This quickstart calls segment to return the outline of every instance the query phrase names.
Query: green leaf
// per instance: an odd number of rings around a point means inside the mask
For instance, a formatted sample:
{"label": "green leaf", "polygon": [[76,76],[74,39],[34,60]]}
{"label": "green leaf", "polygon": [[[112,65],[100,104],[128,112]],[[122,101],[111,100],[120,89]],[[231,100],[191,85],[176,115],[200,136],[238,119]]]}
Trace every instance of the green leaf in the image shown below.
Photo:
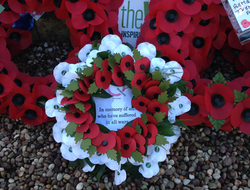
{"label": "green leaf", "polygon": [[117,63],[121,63],[120,62],[122,58],[122,56],[118,53],[114,53],[114,59],[115,59]]}
{"label": "green leaf", "polygon": [[234,100],[234,104],[236,104],[243,101],[245,98],[248,98],[248,95],[242,92],[235,90],[234,89],[234,93],[235,97]]}
{"label": "green leaf", "polygon": [[96,146],[95,146],[91,144],[88,149],[88,151],[89,157],[90,157],[95,154],[97,150],[96,151]]}
{"label": "green leaf", "polygon": [[134,80],[134,72],[131,70],[127,70],[129,71],[124,71],[125,77],[128,78],[126,79],[131,81],[133,78]]}
{"label": "green leaf", "polygon": [[71,109],[70,111],[69,106],[65,106],[58,109],[58,110],[66,112],[66,113],[71,112]]}
{"label": "green leaf", "polygon": [[97,126],[98,125],[101,132],[105,133],[109,133],[111,131],[109,129],[104,126],[105,125],[99,124],[97,122]]}
{"label": "green leaf", "polygon": [[6,8],[4,7],[3,7],[0,3],[0,13]]}
{"label": "green leaf", "polygon": [[96,118],[96,108],[95,103],[91,97],[87,102],[87,103],[91,104],[91,108],[86,112],[90,113],[93,117],[93,122],[95,122]]}
{"label": "green leaf", "polygon": [[174,97],[169,97],[168,99],[168,103],[173,102],[179,97],[175,97],[173,96]]}
{"label": "green leaf", "polygon": [[161,122],[161,120],[162,122],[165,117],[166,112],[161,113],[163,112],[157,112],[153,115],[154,117],[157,121],[157,123]]}
{"label": "green leaf", "polygon": [[141,114],[141,119],[142,119],[144,124],[147,124],[148,121],[146,113],[145,112]]}
{"label": "green leaf", "polygon": [[97,56],[102,58],[104,61],[107,57],[108,59],[108,52],[107,51],[103,51],[98,53],[97,52]]}
{"label": "green leaf", "polygon": [[75,90],[79,89],[79,80],[72,80],[65,89],[66,90],[71,91],[75,91]]}
{"label": "green leaf", "polygon": [[92,94],[93,97],[106,98],[110,98],[113,96],[111,95],[104,90],[103,88],[99,88],[99,89],[96,93]]}
{"label": "green leaf", "polygon": [[143,163],[143,158],[141,153],[136,150],[137,151],[132,152],[132,157],[136,162]]}
{"label": "green leaf", "polygon": [[169,88],[170,84],[170,80],[166,80],[168,81],[164,81],[160,83],[159,87],[161,91],[165,91]]}
{"label": "green leaf", "polygon": [[221,120],[217,120],[213,118],[212,117],[210,114],[208,116],[209,120],[212,124],[217,132],[223,124],[224,124],[226,120],[225,119]]}
{"label": "green leaf", "polygon": [[129,87],[131,90],[131,81],[127,79],[125,77],[123,78],[124,80],[125,85]]}
{"label": "green leaf", "polygon": [[125,126],[133,127],[132,126],[132,124],[133,120],[129,121]]}
{"label": "green leaf", "polygon": [[219,83],[227,85],[226,81],[224,77],[221,72],[218,72],[212,79],[210,83],[209,82],[208,86],[211,87],[211,85],[215,83]]}
{"label": "green leaf", "polygon": [[126,163],[122,165],[121,169],[123,169],[131,175],[131,177],[139,180],[142,180],[143,178],[142,174],[139,172],[139,167],[141,166],[135,166],[130,163],[131,162],[126,162]]}
{"label": "green leaf", "polygon": [[156,144],[160,146],[162,145],[169,144],[169,143],[163,135],[158,135],[154,138],[156,139]]}
{"label": "green leaf", "polygon": [[102,165],[96,165],[95,169],[93,169],[95,170],[91,172],[91,177],[96,177],[97,181],[100,181],[101,178],[106,169],[106,165],[104,164]]}
{"label": "green leaf", "polygon": [[69,163],[68,167],[73,167],[71,168],[76,167],[80,165],[79,160],[78,158],[77,160],[73,161],[69,161]]}
{"label": "green leaf", "polygon": [[113,70],[113,68],[116,64],[115,59],[113,57],[109,56],[108,60],[108,64]]}
{"label": "green leaf", "polygon": [[156,51],[156,57],[161,57],[161,51]]}
{"label": "green leaf", "polygon": [[88,94],[92,94],[96,93],[99,88],[97,86],[95,82],[91,84],[88,90]]}
{"label": "green leaf", "polygon": [[74,141],[75,139],[76,144],[82,139],[83,135],[83,133],[80,133],[76,132],[74,136],[75,137]]}
{"label": "green leaf", "polygon": [[86,158],[84,159],[90,167],[92,167],[96,164],[94,164],[91,162],[90,162],[89,158]]}
{"label": "green leaf", "polygon": [[82,169],[85,165],[84,162],[84,160],[80,159],[79,159],[78,158],[79,162],[79,163]]}
{"label": "green leaf", "polygon": [[97,68],[98,66],[101,70],[102,71],[103,70],[102,66],[103,60],[101,57],[95,57],[97,58],[93,58],[93,61]]}
{"label": "green leaf", "polygon": [[139,60],[143,59],[142,58],[141,54],[140,56],[140,51],[136,49],[134,49],[133,54],[133,58],[136,60],[134,61]]}
{"label": "green leaf", "polygon": [[85,76],[87,77],[92,75],[94,72],[93,67],[88,67],[86,68],[82,71],[81,71],[84,75]]}
{"label": "green leaf", "polygon": [[98,45],[98,41],[96,39],[92,44],[92,49],[96,49],[97,45]]}
{"label": "green leaf", "polygon": [[87,138],[86,139],[82,139],[81,146],[80,144],[81,149],[84,149],[82,150],[87,151],[91,145],[91,139]]}
{"label": "green leaf", "polygon": [[117,160],[118,164],[120,164],[121,158],[121,152],[119,152],[121,151],[117,152]]}
{"label": "green leaf", "polygon": [[155,80],[161,81],[162,79],[162,75],[160,71],[158,70],[153,72],[152,73],[152,79]]}
{"label": "green leaf", "polygon": [[142,96],[141,92],[142,91],[137,88],[133,86],[132,89],[132,94],[133,94],[135,99],[140,96]]}
{"label": "green leaf", "polygon": [[80,71],[81,72],[76,72],[76,73],[80,78],[81,79],[83,80],[85,77],[85,75]]}
{"label": "green leaf", "polygon": [[168,99],[168,95],[166,90],[165,92],[161,93],[158,97],[157,101],[162,104],[165,104]]}
{"label": "green leaf", "polygon": [[175,125],[180,126],[189,130],[191,130],[180,120],[176,119],[176,120],[173,125]]}
{"label": "green leaf", "polygon": [[137,132],[137,134],[141,134],[142,130],[140,125],[137,123],[135,127],[135,128]]}
{"label": "green leaf", "polygon": [[85,112],[85,107],[83,103],[79,102],[77,103],[75,103],[75,107],[80,110],[80,111]]}
{"label": "green leaf", "polygon": [[168,121],[163,121],[157,124],[158,134],[165,136],[174,136],[175,134],[172,127],[172,124],[167,120]]}
{"label": "green leaf", "polygon": [[65,130],[67,134],[67,136],[73,136],[76,131],[77,125],[75,122],[70,122],[65,129]]}
{"label": "green leaf", "polygon": [[107,157],[113,160],[117,161],[117,152],[113,149],[109,149],[106,154],[107,154]]}

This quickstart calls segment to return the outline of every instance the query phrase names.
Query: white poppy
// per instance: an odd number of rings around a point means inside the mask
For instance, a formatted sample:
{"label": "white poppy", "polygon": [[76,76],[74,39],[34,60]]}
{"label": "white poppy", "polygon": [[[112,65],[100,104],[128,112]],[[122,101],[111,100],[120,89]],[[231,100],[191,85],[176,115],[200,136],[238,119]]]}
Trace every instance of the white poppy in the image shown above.
{"label": "white poppy", "polygon": [[108,158],[106,154],[101,154],[97,152],[95,152],[95,154],[90,157],[89,158],[90,162],[94,164],[98,164],[101,165],[105,164],[108,160]]}
{"label": "white poppy", "polygon": [[92,168],[84,159],[84,167],[81,169],[85,172],[92,172],[95,168],[95,164]]}
{"label": "white poppy", "polygon": [[77,146],[72,146],[72,148],[73,154],[74,154],[80,159],[84,159],[90,156],[89,155],[87,152],[88,151],[84,151],[81,147],[81,144],[82,140],[80,141],[75,145]]}
{"label": "white poppy", "polygon": [[70,123],[66,120],[66,112],[62,111],[60,113],[56,115],[56,119],[59,126],[59,127],[63,129],[67,127],[66,126]]}
{"label": "white poppy", "polygon": [[115,172],[115,176],[114,179],[115,185],[119,185],[123,182],[125,181],[127,176],[126,177],[126,172],[123,168],[123,170],[118,169],[120,170],[116,170]]}
{"label": "white poppy", "polygon": [[162,73],[164,78],[166,79],[164,80],[170,80],[170,83],[173,84],[175,82],[177,82],[182,78],[183,72],[182,66],[177,62],[175,61],[170,61],[166,63],[163,69],[165,71]]}
{"label": "white poppy", "polygon": [[157,145],[150,145],[148,148],[152,149],[152,153],[150,155],[150,159],[154,162],[162,162],[166,160],[166,155],[167,151],[162,147]]}
{"label": "white poppy", "polygon": [[57,90],[56,93],[57,102],[60,104],[61,104],[61,100],[65,97],[64,96],[60,94],[65,90]]}
{"label": "white poppy", "polygon": [[101,44],[104,44],[108,42],[108,41],[112,41],[113,42],[117,45],[123,44],[122,43],[122,42],[119,36],[110,34],[108,35],[107,35],[101,40]]}
{"label": "white poppy", "polygon": [[162,72],[166,62],[165,61],[164,59],[160,58],[153,58],[151,61],[149,72],[151,73],[157,71],[158,69],[161,73]]}
{"label": "white poppy", "polygon": [[54,77],[57,82],[61,84],[62,82],[62,78],[69,70],[68,71],[69,67],[69,63],[65,62],[61,62],[54,68],[53,73]]}
{"label": "white poppy", "polygon": [[69,72],[73,73],[82,71],[83,70],[86,68],[87,68],[87,66],[85,62],[81,62],[79,63],[73,64],[69,64]]}
{"label": "white poppy", "polygon": [[52,129],[53,131],[53,136],[54,140],[58,143],[62,142],[62,132],[63,130],[57,122],[53,127]]}
{"label": "white poppy", "polygon": [[143,159],[143,163],[142,162],[138,162],[134,160],[132,156],[129,158],[128,159],[129,162],[133,165],[138,166],[142,164],[147,160],[147,157],[143,155],[142,154]]}
{"label": "white poppy", "polygon": [[114,43],[116,42],[110,41],[105,42],[107,43],[100,44],[99,49],[100,52],[105,51],[107,51],[111,53],[112,55],[114,52],[114,51],[119,44]]}
{"label": "white poppy", "polygon": [[82,48],[81,49],[78,54],[78,58],[83,62],[86,62],[87,57],[92,48],[92,44],[87,44]]}
{"label": "white poppy", "polygon": [[97,50],[92,50],[88,55],[86,60],[86,64],[88,67],[92,67],[94,65],[90,64],[93,62],[93,58],[96,58],[97,57],[97,53],[99,53],[99,51]]}
{"label": "white poppy", "polygon": [[123,44],[118,45],[115,49],[114,52],[114,53],[118,53],[123,57],[125,57],[127,55],[133,56],[133,54],[130,48],[127,46]]}
{"label": "white poppy", "polygon": [[67,72],[62,78],[62,85],[63,87],[67,87],[70,83],[72,80],[75,80],[80,77],[75,73],[69,72]]}
{"label": "white poppy", "polygon": [[158,174],[159,170],[159,167],[158,162],[154,162],[148,157],[146,161],[145,159],[145,162],[140,166],[138,171],[146,178],[150,178]]}
{"label": "white poppy", "polygon": [[48,99],[50,100],[46,101],[45,106],[45,112],[48,117],[55,117],[59,112],[60,114],[60,112],[59,108],[63,107],[57,102],[57,98],[55,97],[52,99]]}
{"label": "white poppy", "polygon": [[119,167],[119,166],[118,162],[109,158],[108,159],[106,163],[105,161],[105,165],[111,170],[113,170],[113,171],[118,169]]}
{"label": "white poppy", "polygon": [[62,136],[62,141],[65,145],[72,146],[76,146],[75,137],[71,137],[71,136],[66,134],[68,133],[64,130],[63,129]]}
{"label": "white poppy", "polygon": [[173,136],[164,136],[169,143],[170,144],[166,144],[169,145],[175,143],[177,141],[181,134],[180,127],[179,127],[175,125],[173,125],[172,130],[173,128],[173,132],[176,134]]}
{"label": "white poppy", "polygon": [[64,144],[63,142],[60,148],[61,154],[62,152],[62,157],[67,160],[72,161],[74,161],[78,158],[74,155],[76,154],[73,154],[72,147]]}
{"label": "white poppy", "polygon": [[156,54],[156,47],[154,45],[147,42],[142,42],[144,43],[140,43],[137,47],[137,49],[143,57],[146,57],[151,60],[154,58],[155,58]]}

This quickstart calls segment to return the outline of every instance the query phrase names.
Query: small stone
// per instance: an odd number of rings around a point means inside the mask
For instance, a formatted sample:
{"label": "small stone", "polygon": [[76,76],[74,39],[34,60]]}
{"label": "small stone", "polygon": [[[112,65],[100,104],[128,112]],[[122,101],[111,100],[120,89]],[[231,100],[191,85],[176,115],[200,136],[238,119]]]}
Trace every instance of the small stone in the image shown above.
{"label": "small stone", "polygon": [[69,180],[71,176],[69,174],[65,174],[63,177],[64,179]]}
{"label": "small stone", "polygon": [[35,168],[35,165],[32,164],[29,168],[29,172],[28,170],[29,174],[32,174]]}
{"label": "small stone", "polygon": [[45,49],[47,46],[48,48],[48,43],[46,41],[44,44]]}
{"label": "small stone", "polygon": [[166,175],[173,175],[173,171],[169,169],[166,170]]}
{"label": "small stone", "polygon": [[54,164],[50,164],[48,167],[49,171],[50,170],[54,169],[55,165]]}
{"label": "small stone", "polygon": [[212,155],[211,157],[210,155],[209,161],[214,162],[218,162],[219,160],[218,156],[214,155]]}
{"label": "small stone", "polygon": [[224,154],[226,152],[226,148],[223,144],[220,148],[220,152]]}
{"label": "small stone", "polygon": [[193,178],[192,183],[195,187],[200,186],[200,182],[199,179],[194,179]]}
{"label": "small stone", "polygon": [[191,180],[187,179],[184,179],[183,182],[184,185],[188,185],[189,184]]}
{"label": "small stone", "polygon": [[213,173],[213,169],[208,169],[207,172],[207,173],[210,177]]}
{"label": "small stone", "polygon": [[214,183],[209,183],[209,189],[216,189],[217,187],[218,186]]}
{"label": "small stone", "polygon": [[63,179],[63,174],[59,173],[57,176],[57,180],[60,181]]}
{"label": "small stone", "polygon": [[181,182],[182,181],[178,178],[175,178],[174,181],[176,184],[180,184]]}
{"label": "small stone", "polygon": [[46,175],[48,177],[52,177],[53,175],[53,174],[52,170],[49,170]]}
{"label": "small stone", "polygon": [[172,189],[173,187],[174,189],[174,182],[170,181],[169,181],[167,185],[168,185],[168,187]]}
{"label": "small stone", "polygon": [[10,184],[15,182],[15,180],[11,178],[7,181],[10,183]]}
{"label": "small stone", "polygon": [[233,163],[232,162],[231,158],[227,157],[223,160],[223,165],[225,166],[229,166]]}
{"label": "small stone", "polygon": [[81,182],[77,184],[76,189],[76,190],[80,190],[83,189],[83,183]]}
{"label": "small stone", "polygon": [[214,173],[213,176],[213,178],[217,180],[221,177],[220,174],[216,173]]}
{"label": "small stone", "polygon": [[71,187],[70,183],[67,183],[66,186],[66,190],[70,190],[71,188]]}
{"label": "small stone", "polygon": [[39,180],[41,183],[46,183],[47,182],[47,178],[45,177],[40,177]]}

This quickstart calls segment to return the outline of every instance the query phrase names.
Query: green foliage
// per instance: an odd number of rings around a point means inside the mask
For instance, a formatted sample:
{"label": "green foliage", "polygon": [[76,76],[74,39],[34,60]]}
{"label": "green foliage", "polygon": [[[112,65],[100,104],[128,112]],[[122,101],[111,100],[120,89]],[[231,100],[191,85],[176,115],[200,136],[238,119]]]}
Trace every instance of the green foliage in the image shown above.
{"label": "green foliage", "polygon": [[72,91],[65,90],[63,91],[61,92],[63,93],[59,94],[65,97],[69,98],[73,96],[74,96],[74,92]]}
{"label": "green foliage", "polygon": [[91,95],[94,97],[105,98],[110,98],[113,96],[111,95],[104,90],[103,88],[99,88],[97,92]]}
{"label": "green foliage", "polygon": [[175,125],[180,126],[189,130],[191,130],[180,120],[176,119],[176,120],[173,125]]}
{"label": "green foliage", "polygon": [[157,124],[158,134],[165,136],[174,136],[175,134],[173,130],[172,125],[168,120],[163,120],[163,121]]}
{"label": "green foliage", "polygon": [[85,139],[83,139],[80,146],[82,150],[83,149],[85,151],[89,150],[88,149],[91,145],[91,139],[87,138]]}
{"label": "green foliage", "polygon": [[63,111],[67,113],[72,111],[69,109],[69,106],[65,106],[58,109],[61,111]]}
{"label": "green foliage", "polygon": [[98,66],[101,70],[102,72],[103,70],[102,65],[103,59],[100,57],[95,57],[97,58],[93,58],[93,61],[97,68]]}
{"label": "green foliage", "polygon": [[152,73],[152,79],[154,80],[161,81],[162,79],[162,75],[160,71],[158,70],[153,72]]}
{"label": "green foliage", "polygon": [[120,62],[122,58],[122,56],[118,53],[114,53],[114,59],[115,59],[117,63],[121,63]]}
{"label": "green foliage", "polygon": [[78,79],[76,80],[72,80],[65,89],[66,90],[70,91],[74,91],[78,89],[79,89],[79,80]]}
{"label": "green foliage", "polygon": [[100,181],[101,177],[104,173],[106,169],[106,165],[104,164],[102,165],[96,165],[95,169],[93,169],[95,170],[91,172],[91,177],[96,177],[97,181]]}
{"label": "green foliage", "polygon": [[129,71],[124,71],[125,77],[128,79],[126,80],[132,81],[130,80],[134,79],[134,72],[131,70],[127,70]]}
{"label": "green foliage", "polygon": [[67,134],[67,136],[73,136],[76,130],[77,126],[78,125],[74,122],[70,122],[66,127],[65,130]]}
{"label": "green foliage", "polygon": [[135,178],[139,180],[143,179],[143,177],[141,173],[139,171],[139,167],[141,166],[135,166],[130,163],[131,162],[127,162],[123,165],[122,165],[121,169],[123,169],[130,174],[132,178]]}
{"label": "green foliage", "polygon": [[116,64],[115,59],[111,56],[109,56],[108,61],[109,66],[113,69],[113,68]]}
{"label": "green foliage", "polygon": [[145,112],[141,114],[141,119],[142,119],[144,124],[147,124],[148,121],[146,113]]}
{"label": "green foliage", "polygon": [[215,83],[219,83],[227,85],[226,81],[224,77],[221,72],[218,72],[212,79],[210,83],[209,82],[208,86],[211,87],[211,85]]}
{"label": "green foliage", "polygon": [[161,93],[158,97],[157,101],[162,104],[165,104],[168,99],[168,95],[166,90],[165,92]]}
{"label": "green foliage", "polygon": [[90,157],[95,154],[97,150],[96,151],[96,146],[95,146],[91,144],[88,149],[88,151],[89,157]]}
{"label": "green foliage", "polygon": [[166,112],[161,113],[163,112],[156,112],[153,116],[157,121],[157,123],[162,122],[165,117]]}
{"label": "green foliage", "polygon": [[91,84],[88,90],[88,94],[92,94],[96,93],[99,88],[97,86],[95,82]]}
{"label": "green foliage", "polygon": [[135,128],[138,134],[141,134],[142,130],[139,124],[137,122],[137,126],[136,124]]}
{"label": "green foliage", "polygon": [[74,134],[75,139],[74,139],[76,143],[76,144],[82,139],[83,135],[83,133],[81,133],[75,132],[75,136]]}
{"label": "green foliage", "polygon": [[135,61],[137,60],[141,60],[142,59],[142,55],[141,57],[139,50],[135,49],[134,48],[133,55],[133,59],[134,57]]}
{"label": "green foliage", "polygon": [[143,158],[141,153],[136,150],[137,151],[132,152],[132,157],[136,162],[143,163]]}
{"label": "green foliage", "polygon": [[85,107],[83,103],[79,102],[75,104],[75,107],[80,110],[80,111],[85,112]]}
{"label": "green foliage", "polygon": [[235,94],[234,103],[235,105],[240,102],[241,102],[245,99],[249,97],[248,95],[242,92],[235,90],[234,91],[234,96]]}
{"label": "green foliage", "polygon": [[89,77],[87,76],[92,76],[93,72],[94,72],[93,67],[88,67],[86,68],[82,71],[80,72],[82,72],[84,76]]}
{"label": "green foliage", "polygon": [[113,149],[109,149],[106,154],[107,154],[107,157],[113,160],[117,161],[117,152]]}
{"label": "green foliage", "polygon": [[162,145],[169,144],[169,143],[163,135],[158,135],[154,138],[156,139],[156,144],[160,146]]}
{"label": "green foliage", "polygon": [[104,60],[108,58],[108,52],[106,51],[101,51],[103,52],[99,52],[98,51],[97,56],[103,59]]}
{"label": "green foliage", "polygon": [[139,97],[140,96],[142,96],[141,92],[142,91],[137,88],[133,86],[132,89],[132,94],[133,94],[135,99]]}
{"label": "green foliage", "polygon": [[226,120],[225,119],[221,120],[217,120],[211,117],[213,116],[209,115],[208,116],[209,120],[212,124],[216,130],[217,132],[219,130],[221,126],[225,123]]}
{"label": "green foliage", "polygon": [[111,131],[109,129],[104,126],[105,125],[99,124],[97,122],[97,126],[98,125],[101,132],[105,133],[109,133]]}
{"label": "green foliage", "polygon": [[133,120],[129,121],[125,126],[133,127],[132,126],[132,124]]}
{"label": "green foliage", "polygon": [[159,87],[161,91],[165,91],[169,88],[170,84],[170,80],[166,80],[168,81],[164,81],[160,83]]}

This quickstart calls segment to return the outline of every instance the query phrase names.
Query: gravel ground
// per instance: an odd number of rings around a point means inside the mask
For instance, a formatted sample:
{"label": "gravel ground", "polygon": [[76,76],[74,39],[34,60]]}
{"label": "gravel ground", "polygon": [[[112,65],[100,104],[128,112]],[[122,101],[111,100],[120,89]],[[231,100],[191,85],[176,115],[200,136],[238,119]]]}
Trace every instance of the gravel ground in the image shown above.
{"label": "gravel ground", "polygon": [[[206,127],[193,127],[188,131],[182,128],[182,135],[171,149],[171,153],[161,165],[159,174],[151,179],[145,179],[139,180],[128,176],[126,181],[118,186],[113,185],[113,172],[109,171],[105,173],[99,182],[88,173],[84,173],[80,167],[68,168],[68,161],[62,158],[60,151],[60,144],[56,143],[52,136],[52,127],[55,122],[50,122],[34,127],[23,123],[19,120],[12,120],[6,115],[0,115],[0,190],[8,189],[12,190],[27,189],[64,189],[68,190],[73,189],[84,189],[88,190],[95,189],[123,189],[127,190],[146,189],[154,190],[177,189],[194,189],[199,190],[204,189],[220,189],[245,190],[250,189],[250,174],[249,166],[250,150],[249,137],[236,129],[229,133],[223,131],[215,132],[214,129]],[[13,58],[13,62],[16,63],[20,71],[28,73],[32,75],[44,76],[53,72],[53,69],[58,62],[64,61],[71,49],[69,42],[60,43],[58,42],[42,42],[38,43],[33,43],[31,47],[21,53],[20,55]],[[204,75],[207,78],[211,78],[219,70],[223,73],[227,80],[241,75],[235,69],[234,65],[228,63],[217,53],[213,64]]]}

